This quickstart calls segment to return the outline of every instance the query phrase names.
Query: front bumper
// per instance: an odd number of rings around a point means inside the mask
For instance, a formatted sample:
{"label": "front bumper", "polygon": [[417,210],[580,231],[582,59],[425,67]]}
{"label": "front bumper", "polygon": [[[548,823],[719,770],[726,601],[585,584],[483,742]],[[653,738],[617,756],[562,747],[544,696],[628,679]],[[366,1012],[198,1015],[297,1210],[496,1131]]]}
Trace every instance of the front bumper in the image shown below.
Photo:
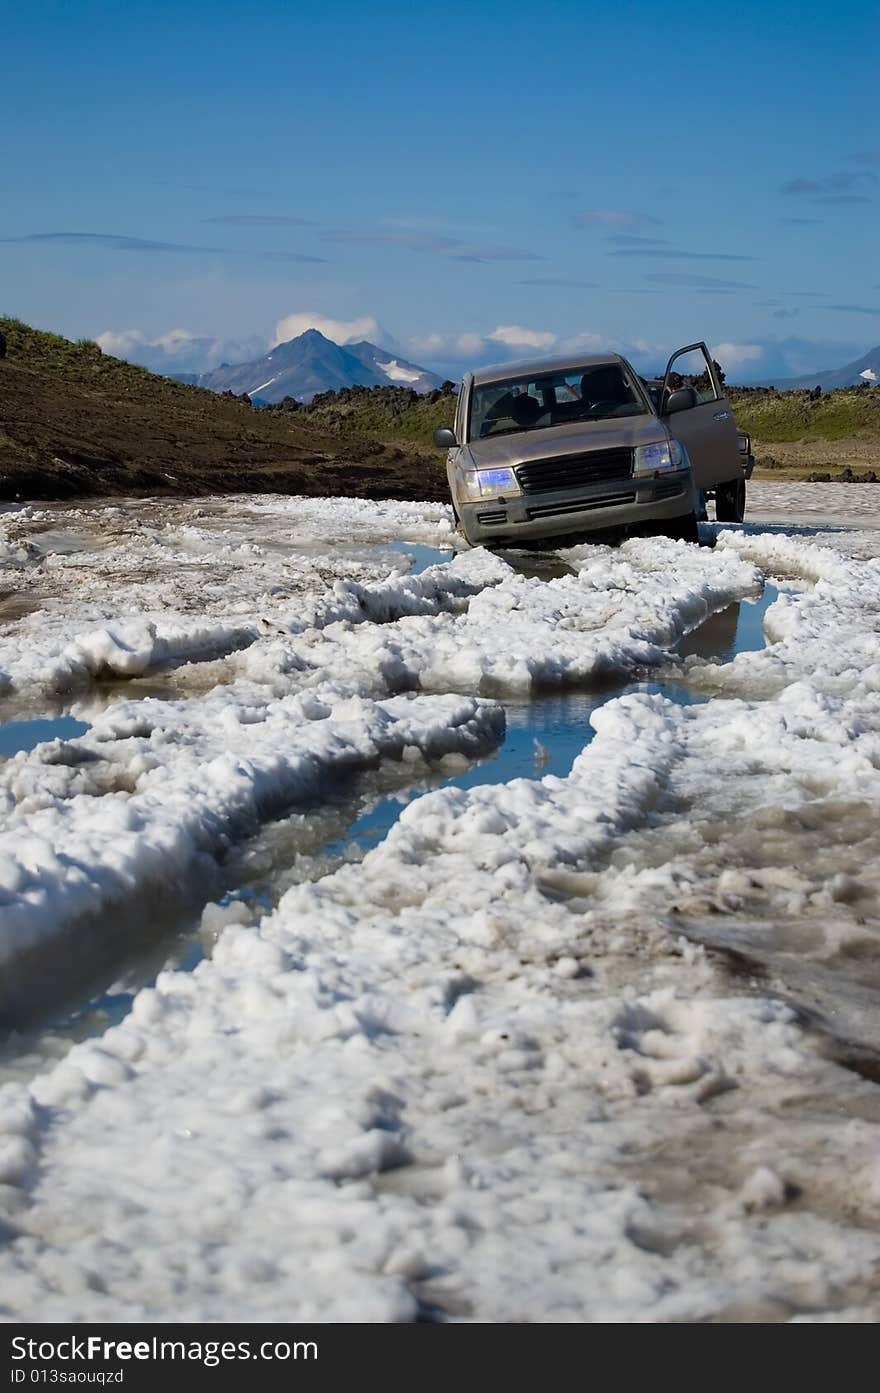
{"label": "front bumper", "polygon": [[472,545],[515,543],[585,532],[598,531],[679,517],[696,509],[696,497],[690,468],[609,483],[581,484],[574,488],[530,494],[512,498],[484,499],[476,503],[456,503],[464,535]]}

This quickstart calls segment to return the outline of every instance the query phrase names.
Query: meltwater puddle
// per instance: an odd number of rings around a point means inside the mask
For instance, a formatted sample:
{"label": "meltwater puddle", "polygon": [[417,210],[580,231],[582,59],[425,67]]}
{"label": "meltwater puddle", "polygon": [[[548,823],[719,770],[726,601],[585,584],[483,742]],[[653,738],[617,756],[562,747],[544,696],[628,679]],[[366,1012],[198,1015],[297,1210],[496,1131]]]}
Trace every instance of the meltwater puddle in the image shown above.
{"label": "meltwater puddle", "polygon": [[682,706],[705,704],[710,698],[707,694],[690,692],[672,683],[632,683],[599,695],[577,694],[543,697],[529,703],[506,704],[507,728],[503,745],[492,755],[445,779],[433,779],[389,795],[365,811],[349,826],[343,838],[326,846],[325,853],[354,860],[353,852],[365,852],[383,840],[406,806],[433,789],[451,787],[468,789],[484,785],[503,784],[518,778],[539,779],[547,775],[567,776],[574,761],[596,734],[589,720],[594,712],[609,701],[632,693],[660,695]]}
{"label": "meltwater puddle", "polygon": [[709,617],[703,624],[683,637],[674,649],[680,657],[696,656],[721,665],[731,662],[739,653],[760,651],[767,645],[763,630],[763,621],[767,611],[779,597],[782,588],[767,582],[759,598],[753,601],[737,602]]}
{"label": "meltwater puddle", "polygon": [[69,715],[61,715],[0,722],[0,758],[5,758],[24,751],[29,751],[44,743],[57,739],[69,740],[85,734],[91,728],[88,724]]}
{"label": "meltwater puddle", "polygon": [[[589,719],[598,708],[623,695],[656,694],[684,707],[721,699],[667,678],[663,681],[636,681],[599,692],[574,692],[537,695],[534,700],[505,703],[507,726],[504,742],[494,754],[466,766],[450,759],[414,778],[393,764],[338,790],[336,796],[313,810],[299,808],[269,824],[230,856],[222,871],[228,888],[200,912],[186,911],[165,918],[161,935],[116,963],[106,989],[44,1030],[10,1038],[0,1050],[0,1079],[29,1076],[60,1058],[79,1040],[99,1035],[126,1015],[138,990],[153,983],[162,968],[193,969],[211,952],[213,938],[231,918],[251,922],[272,909],[291,884],[328,875],[343,862],[357,860],[382,841],[406,807],[424,794],[443,787],[469,788],[549,775],[564,776],[595,734]],[[710,661],[727,662],[736,653],[764,647],[761,619],[779,591],[769,584],[758,601],[730,605],[680,642],[679,654],[696,653]],[[52,721],[10,722],[9,726],[47,727],[44,738],[71,738],[74,732],[62,722],[71,722],[81,734],[87,727],[67,716]],[[423,568],[437,562],[436,548],[424,547],[420,558]],[[412,556],[416,547],[405,542],[399,549]]]}
{"label": "meltwater puddle", "polygon": [[455,558],[456,552],[454,547],[443,548],[422,544],[399,541],[377,543],[374,549],[377,554],[382,555],[389,553],[412,559],[408,574],[415,576],[435,565],[448,563]]}
{"label": "meltwater puddle", "polygon": [[[330,872],[340,860],[357,859],[383,840],[406,806],[430,791],[445,787],[467,789],[486,784],[503,784],[517,778],[539,779],[547,775],[567,776],[574,761],[595,736],[590,717],[604,704],[621,696],[641,694],[661,696],[680,706],[691,706],[721,699],[687,687],[683,681],[634,681],[599,692],[571,692],[539,695],[533,701],[505,702],[506,730],[504,741],[494,753],[450,774],[436,771],[382,796],[365,796],[358,813],[340,836],[325,841],[320,853]],[[732,603],[679,642],[680,655],[697,654],[710,661],[727,662],[738,652],[756,651],[766,646],[761,620],[780,592],[777,587],[767,584],[759,600]],[[271,876],[249,877],[226,897],[226,903],[237,898],[269,908],[279,899]]]}
{"label": "meltwater puddle", "polygon": [[[578,573],[557,554],[551,551],[545,553],[516,550],[496,549],[496,554],[519,574],[531,578],[546,580]],[[389,553],[412,559],[408,574],[419,575],[431,566],[448,563],[458,554],[458,549],[450,546],[446,548],[402,541],[377,543],[374,550],[377,555]]]}

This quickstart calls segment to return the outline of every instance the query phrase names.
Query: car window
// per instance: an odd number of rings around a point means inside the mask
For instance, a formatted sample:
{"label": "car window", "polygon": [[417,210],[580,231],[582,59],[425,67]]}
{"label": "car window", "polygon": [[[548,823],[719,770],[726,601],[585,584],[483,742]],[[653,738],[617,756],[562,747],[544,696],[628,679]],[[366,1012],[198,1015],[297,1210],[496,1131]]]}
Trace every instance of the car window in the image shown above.
{"label": "car window", "polygon": [[468,438],[472,440],[577,422],[641,414],[647,410],[644,400],[627,370],[616,362],[573,367],[562,372],[540,373],[474,386],[472,395]]}
{"label": "car window", "polygon": [[705,356],[700,348],[695,348],[674,358],[668,380],[668,387],[671,392],[687,386],[694,387],[698,404],[717,400],[716,394]]}

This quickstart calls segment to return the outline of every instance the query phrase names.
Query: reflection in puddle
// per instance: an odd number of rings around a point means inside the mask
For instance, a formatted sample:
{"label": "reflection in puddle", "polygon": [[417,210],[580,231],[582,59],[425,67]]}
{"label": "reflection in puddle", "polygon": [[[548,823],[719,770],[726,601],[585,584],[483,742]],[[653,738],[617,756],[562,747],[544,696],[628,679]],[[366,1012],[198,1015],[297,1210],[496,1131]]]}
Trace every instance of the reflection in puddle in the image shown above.
{"label": "reflection in puddle", "polygon": [[0,756],[7,757],[23,751],[32,750],[41,744],[56,739],[69,740],[85,734],[90,729],[89,725],[68,715],[22,720],[13,720],[0,723]]}
{"label": "reflection in puddle", "polygon": [[[495,554],[521,576],[545,581],[578,574],[575,570],[552,551],[544,552],[512,549],[508,550],[495,549]],[[379,543],[373,550],[381,556],[390,552],[413,560],[408,574],[416,576],[432,566],[447,563],[455,558],[457,551],[454,547],[439,547],[403,541]]]}
{"label": "reflection in puddle", "polygon": [[[187,690],[175,681],[175,668],[153,671],[142,677],[123,677],[95,682],[86,695],[77,699],[77,709],[101,711],[119,702],[146,699],[169,701],[187,696]],[[216,678],[209,685],[215,685]]]}
{"label": "reflection in puddle", "polygon": [[695,656],[723,664],[731,661],[739,653],[760,651],[767,645],[763,630],[763,619],[770,606],[779,598],[780,588],[768,582],[758,600],[735,603],[709,617],[704,623],[681,639],[676,650],[681,657]]}
{"label": "reflection in puddle", "polygon": [[609,701],[630,694],[657,694],[683,706],[706,703],[710,698],[671,683],[633,683],[596,696],[580,693],[543,697],[530,703],[506,704],[507,728],[504,743],[494,754],[447,778],[426,781],[388,796],[361,814],[348,828],[345,837],[325,847],[326,853],[350,855],[353,844],[365,851],[382,841],[407,805],[438,786],[468,789],[480,786],[507,783],[517,778],[540,779],[547,775],[567,776],[574,761],[596,734],[589,720],[594,712]]}
{"label": "reflection in puddle", "polygon": [[380,544],[375,550],[381,554],[390,553],[413,559],[408,574],[415,576],[420,574],[432,566],[447,563],[454,559],[456,553],[454,547],[442,548],[421,544],[402,541],[394,541]]}

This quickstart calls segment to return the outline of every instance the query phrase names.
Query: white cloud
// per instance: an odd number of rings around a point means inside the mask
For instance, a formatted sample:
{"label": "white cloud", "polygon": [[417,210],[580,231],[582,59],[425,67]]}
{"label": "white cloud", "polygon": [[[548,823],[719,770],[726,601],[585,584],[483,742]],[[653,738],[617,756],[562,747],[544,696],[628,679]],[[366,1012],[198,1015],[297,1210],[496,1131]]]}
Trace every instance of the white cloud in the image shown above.
{"label": "white cloud", "polygon": [[642,339],[632,342],[615,339],[592,331],[583,331],[575,335],[561,336],[549,331],[533,329],[518,325],[500,325],[485,333],[471,332],[456,334],[433,333],[408,339],[408,351],[415,360],[446,370],[458,371],[466,367],[482,366],[499,360],[513,360],[527,356],[594,354],[607,352],[620,353],[638,366],[658,367],[669,355],[661,348]]}
{"label": "white cloud", "polygon": [[453,339],[454,347],[459,353],[464,354],[481,351],[484,346],[484,340],[482,336],[477,333],[464,333]]}
{"label": "white cloud", "polygon": [[136,329],[120,331],[107,330],[97,336],[96,341],[104,352],[114,356],[127,357],[139,350],[157,350],[169,358],[173,358],[190,354],[195,344],[208,342],[191,331],[181,328],[175,328],[150,339],[143,331]]}
{"label": "white cloud", "polygon": [[173,356],[189,351],[193,343],[197,340],[199,336],[187,330],[178,328],[170,330],[153,340],[153,344]]}
{"label": "white cloud", "polygon": [[96,340],[105,353],[138,363],[157,373],[204,372],[224,362],[240,363],[261,356],[265,350],[265,340],[251,338],[240,340],[230,340],[196,334],[184,328],[174,328],[153,337],[138,329],[115,331],[109,329],[97,335]]}
{"label": "white cloud", "polygon": [[315,312],[306,311],[289,314],[278,321],[271,347],[290,340],[310,329],[315,329],[334,342],[340,345],[365,339],[375,343],[387,338],[374,316],[365,316],[349,321],[338,320]]}
{"label": "white cloud", "polygon": [[421,336],[414,336],[408,340],[408,351],[416,355],[434,356],[439,355],[444,358],[466,358],[481,354],[486,350],[489,341],[487,336],[473,331],[459,334],[447,334],[433,333]]}
{"label": "white cloud", "polygon": [[448,347],[450,341],[449,336],[437,333],[411,337],[409,341],[409,347],[412,352],[430,354],[445,351]]}
{"label": "white cloud", "polygon": [[486,336],[491,340],[512,348],[525,348],[548,349],[556,343],[556,335],[551,332],[534,330],[518,325],[499,325]]}
{"label": "white cloud", "polygon": [[608,351],[626,353],[627,347],[619,341],[592,332],[583,332],[577,335],[563,339],[558,344],[559,352],[564,354],[582,352],[589,354]]}
{"label": "white cloud", "polygon": [[763,346],[756,344],[740,344],[732,342],[724,342],[719,344],[712,349],[712,355],[723,367],[728,377],[733,373],[737,372],[748,365],[758,363],[764,358],[765,351]]}
{"label": "white cloud", "polygon": [[108,330],[96,336],[96,341],[104,352],[112,356],[124,357],[136,347],[143,345],[147,342],[146,337],[142,331],[134,329],[126,331],[114,331]]}

